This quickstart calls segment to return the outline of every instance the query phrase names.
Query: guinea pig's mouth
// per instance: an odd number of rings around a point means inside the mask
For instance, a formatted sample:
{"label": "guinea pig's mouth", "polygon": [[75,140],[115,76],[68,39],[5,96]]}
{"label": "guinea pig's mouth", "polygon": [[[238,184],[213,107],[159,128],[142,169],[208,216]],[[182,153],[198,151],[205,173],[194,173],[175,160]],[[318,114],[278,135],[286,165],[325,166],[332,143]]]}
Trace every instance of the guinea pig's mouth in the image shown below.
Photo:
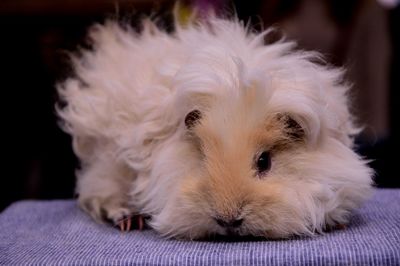
{"label": "guinea pig's mouth", "polygon": [[218,233],[208,237],[201,240],[206,241],[214,241],[229,242],[256,241],[264,241],[267,239],[264,237],[260,236],[256,236],[248,234],[241,234],[236,230],[232,230],[228,229],[223,233]]}
{"label": "guinea pig's mouth", "polygon": [[237,227],[231,227],[227,226],[229,227],[220,227],[221,230],[218,230],[215,234],[209,235],[208,239],[210,240],[223,241],[258,241],[268,239],[268,237],[267,236],[263,234],[255,235],[247,231],[246,227],[241,226]]}
{"label": "guinea pig's mouth", "polygon": [[223,228],[223,230],[221,230],[215,235],[218,236],[230,238],[236,238],[241,237],[247,234],[243,234],[239,228],[227,227],[228,228]]}
{"label": "guinea pig's mouth", "polygon": [[233,228],[225,228],[225,234],[223,235],[230,236],[237,236],[241,235],[239,233],[239,229]]}

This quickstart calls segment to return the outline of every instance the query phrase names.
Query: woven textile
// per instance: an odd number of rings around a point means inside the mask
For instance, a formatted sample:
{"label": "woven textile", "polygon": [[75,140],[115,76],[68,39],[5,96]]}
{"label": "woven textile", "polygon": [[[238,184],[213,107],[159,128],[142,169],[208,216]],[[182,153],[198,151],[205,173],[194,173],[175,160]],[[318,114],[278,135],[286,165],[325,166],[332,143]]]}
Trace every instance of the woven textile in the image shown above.
{"label": "woven textile", "polygon": [[310,238],[295,238],[290,240],[258,241],[254,240],[238,241],[181,241],[164,239],[152,230],[137,231],[122,233],[111,227],[94,223],[89,217],[78,209],[74,200],[37,201],[22,201],[13,204],[0,215],[0,265],[23,265],[27,264],[60,265],[250,265],[254,264],[259,265],[400,265],[400,190],[391,189],[381,190],[376,191],[372,199],[354,214],[350,225],[345,230],[338,230]]}

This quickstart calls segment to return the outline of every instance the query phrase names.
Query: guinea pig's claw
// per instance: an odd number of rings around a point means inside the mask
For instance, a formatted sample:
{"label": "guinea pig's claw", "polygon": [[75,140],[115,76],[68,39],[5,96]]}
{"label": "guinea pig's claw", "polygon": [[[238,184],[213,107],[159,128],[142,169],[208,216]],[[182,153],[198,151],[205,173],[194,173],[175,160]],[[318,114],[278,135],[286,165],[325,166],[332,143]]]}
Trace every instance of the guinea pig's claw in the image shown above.
{"label": "guinea pig's claw", "polygon": [[125,232],[132,230],[131,229],[132,223],[132,217],[129,215],[125,216],[124,216],[114,224],[119,227],[120,231]]}
{"label": "guinea pig's claw", "polygon": [[143,230],[144,226],[144,220],[143,216],[139,215],[137,217],[138,230],[141,230],[139,231]]}
{"label": "guinea pig's claw", "polygon": [[336,225],[335,229],[339,230],[343,230],[347,228],[348,227],[344,224],[336,224]]}
{"label": "guinea pig's claw", "polygon": [[120,231],[125,232],[127,232],[134,229],[143,230],[144,226],[144,220],[143,216],[139,215],[133,215],[135,216],[133,216],[129,215],[125,216],[114,224],[119,227]]}
{"label": "guinea pig's claw", "polygon": [[347,228],[346,224],[342,224],[338,223],[337,224],[327,227],[325,231],[328,232],[329,232],[337,230],[343,230]]}

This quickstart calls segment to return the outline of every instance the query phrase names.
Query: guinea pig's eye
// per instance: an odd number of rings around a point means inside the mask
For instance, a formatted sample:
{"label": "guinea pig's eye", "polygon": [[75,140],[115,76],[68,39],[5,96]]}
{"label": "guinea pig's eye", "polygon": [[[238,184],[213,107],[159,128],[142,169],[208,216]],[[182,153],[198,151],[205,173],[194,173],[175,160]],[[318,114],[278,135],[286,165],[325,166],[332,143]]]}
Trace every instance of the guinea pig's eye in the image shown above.
{"label": "guinea pig's eye", "polygon": [[262,174],[271,169],[271,156],[270,152],[266,151],[263,151],[258,157],[256,161],[256,165],[257,171],[259,174]]}

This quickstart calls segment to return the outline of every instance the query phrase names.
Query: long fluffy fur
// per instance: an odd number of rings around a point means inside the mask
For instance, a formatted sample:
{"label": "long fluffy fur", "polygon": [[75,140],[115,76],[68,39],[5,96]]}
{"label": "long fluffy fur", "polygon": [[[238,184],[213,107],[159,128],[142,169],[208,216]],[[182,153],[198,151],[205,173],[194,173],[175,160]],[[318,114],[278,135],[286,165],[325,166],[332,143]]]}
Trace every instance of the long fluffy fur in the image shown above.
{"label": "long fluffy fur", "polygon": [[[94,49],[83,51],[72,59],[76,75],[58,86],[59,93],[67,106],[57,111],[64,122],[64,129],[72,135],[74,151],[82,162],[82,168],[78,173],[77,189],[80,205],[97,220],[107,218],[115,221],[133,212],[151,215],[151,226],[162,234],[171,237],[198,238],[209,235],[227,233],[212,219],[217,215],[239,215],[244,218],[244,223],[235,233],[242,235],[260,235],[268,237],[285,237],[295,234],[310,234],[323,231],[327,226],[347,222],[351,211],[370,195],[372,171],[366,166],[366,162],[351,150],[354,136],[359,132],[349,111],[348,87],[342,80],[342,71],[315,63],[318,54],[294,50],[295,43],[282,40],[266,46],[262,43],[268,31],[256,35],[238,21],[213,18],[204,23],[193,24],[183,28],[177,26],[176,33],[168,34],[149,21],[143,22],[143,30],[139,33],[110,21],[92,28],[89,36]],[[287,138],[285,148],[273,154],[271,170],[261,178],[254,174],[253,160],[260,147],[272,147],[283,135],[284,125],[274,118],[280,114],[287,114],[299,124],[304,132],[304,139],[298,143]],[[196,109],[203,113],[201,120],[190,133],[184,124],[185,114]]]}

